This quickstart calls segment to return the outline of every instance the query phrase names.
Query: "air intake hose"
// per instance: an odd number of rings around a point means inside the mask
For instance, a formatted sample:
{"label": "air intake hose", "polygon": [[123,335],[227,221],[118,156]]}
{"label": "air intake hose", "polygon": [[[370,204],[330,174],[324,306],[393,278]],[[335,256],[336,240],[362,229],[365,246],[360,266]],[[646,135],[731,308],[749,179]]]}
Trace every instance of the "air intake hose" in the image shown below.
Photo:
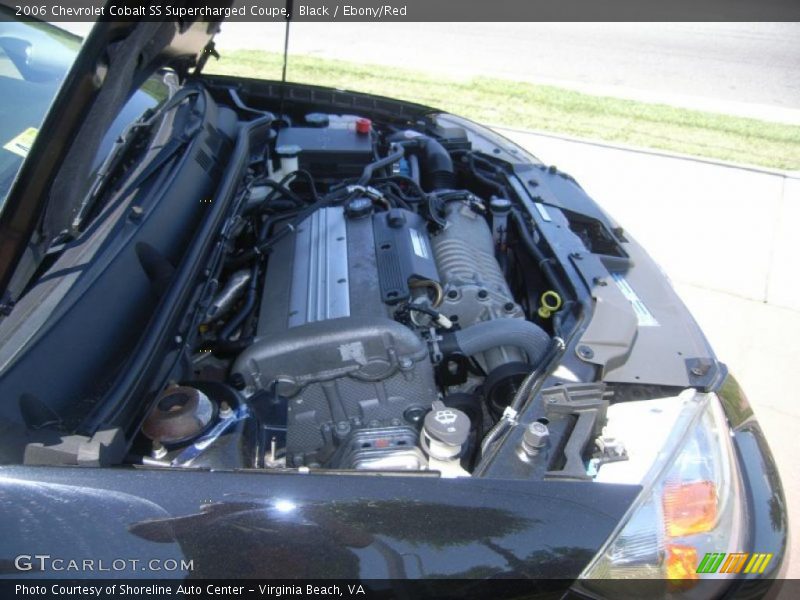
{"label": "air intake hose", "polygon": [[424,166],[423,172],[424,176],[423,180],[426,186],[431,190],[452,189],[455,183],[455,175],[452,160],[446,149],[436,140],[430,137],[426,137],[421,140],[421,146],[422,158]]}
{"label": "air intake hose", "polygon": [[433,138],[416,132],[401,132],[391,136],[388,141],[404,143],[409,152],[415,151],[419,154],[422,165],[423,187],[427,191],[453,189],[455,182],[455,174],[452,160],[449,153],[440,142]]}
{"label": "air intake hose", "polygon": [[530,364],[535,366],[539,363],[545,354],[551,341],[549,335],[542,329],[530,321],[514,318],[500,318],[474,324],[462,330],[445,334],[440,345],[441,351],[445,354],[457,352],[470,356],[498,347],[507,346],[516,347],[524,351]]}

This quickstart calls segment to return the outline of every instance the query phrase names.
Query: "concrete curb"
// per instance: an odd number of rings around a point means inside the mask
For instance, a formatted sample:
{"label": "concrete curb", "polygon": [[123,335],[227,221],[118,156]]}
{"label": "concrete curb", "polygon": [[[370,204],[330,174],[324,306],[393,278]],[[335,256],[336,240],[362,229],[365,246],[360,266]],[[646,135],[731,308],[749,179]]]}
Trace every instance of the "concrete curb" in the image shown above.
{"label": "concrete curb", "polygon": [[686,160],[723,167],[733,168],[797,179],[800,179],[800,171],[790,171],[717,159],[650,148],[629,145],[601,140],[579,137],[542,130],[531,130],[500,125],[490,124],[489,127],[501,133],[508,132],[523,134],[528,134],[571,142],[591,145],[599,147],[664,157]]}

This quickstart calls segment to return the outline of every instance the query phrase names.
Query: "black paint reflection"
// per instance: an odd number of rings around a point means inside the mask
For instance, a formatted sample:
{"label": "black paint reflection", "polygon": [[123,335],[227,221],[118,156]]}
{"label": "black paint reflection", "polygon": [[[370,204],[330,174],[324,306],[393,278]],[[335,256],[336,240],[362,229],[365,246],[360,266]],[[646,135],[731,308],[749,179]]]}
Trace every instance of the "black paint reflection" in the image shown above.
{"label": "black paint reflection", "polygon": [[187,559],[194,560],[195,570],[191,576],[201,578],[363,578],[355,550],[371,547],[383,557],[390,578],[409,577],[402,554],[394,547],[396,542],[427,546],[438,550],[477,544],[488,552],[498,554],[506,561],[509,570],[521,574],[527,572],[524,562],[494,541],[531,527],[537,521],[495,508],[454,507],[436,503],[395,500],[384,501],[311,503],[299,506],[287,499],[267,502],[239,501],[203,505],[199,513],[188,516],[137,523],[129,528],[132,533],[151,542],[179,542]]}

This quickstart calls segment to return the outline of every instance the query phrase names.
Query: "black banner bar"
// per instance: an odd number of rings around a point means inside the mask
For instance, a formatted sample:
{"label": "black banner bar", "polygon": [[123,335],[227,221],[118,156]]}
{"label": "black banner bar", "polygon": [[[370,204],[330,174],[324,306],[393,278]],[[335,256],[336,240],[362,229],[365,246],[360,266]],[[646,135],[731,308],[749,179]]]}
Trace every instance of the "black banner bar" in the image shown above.
{"label": "black banner bar", "polygon": [[327,22],[506,22],[591,21],[800,21],[800,2],[795,0],[298,0],[292,3],[292,13],[288,13],[286,0],[235,0],[232,4],[223,0],[42,0],[0,0],[14,16],[55,22],[88,21],[103,19],[126,21],[146,20],[153,21],[182,19],[189,20],[225,20],[241,22],[269,22],[285,20]]}
{"label": "black banner bar", "polygon": [[[170,579],[159,580],[83,579],[69,580],[15,578],[0,580],[0,596],[4,599],[84,600],[94,598],[107,600],[117,598],[152,600],[192,599],[261,600],[299,600],[312,598],[316,600],[420,600],[436,598],[442,600],[481,600],[486,597],[500,600],[525,598],[529,600],[563,598],[578,600],[585,597],[574,581],[551,579],[487,579],[367,580],[232,580]],[[676,581],[656,580],[613,580],[594,590],[606,588],[605,597],[661,597],[668,591],[691,591],[691,597],[704,598],[717,597],[720,587],[727,589],[729,598],[750,598],[785,593],[785,597],[796,597],[800,589],[799,580],[740,579],[724,582],[709,579]]]}

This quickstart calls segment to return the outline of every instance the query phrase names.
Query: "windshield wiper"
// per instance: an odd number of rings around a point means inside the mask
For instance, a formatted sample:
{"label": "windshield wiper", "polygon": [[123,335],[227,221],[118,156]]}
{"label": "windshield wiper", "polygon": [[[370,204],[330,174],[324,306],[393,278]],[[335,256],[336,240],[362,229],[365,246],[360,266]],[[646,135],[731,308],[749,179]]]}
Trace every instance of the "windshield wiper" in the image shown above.
{"label": "windshield wiper", "polygon": [[[155,125],[163,118],[166,113],[197,93],[194,89],[176,94],[162,106],[154,110],[150,109],[136,122],[127,129],[97,173],[90,189],[77,211],[70,228],[70,233],[74,236],[80,231],[83,224],[100,210],[102,206],[98,201],[109,196],[109,185],[119,180],[117,176],[131,162],[137,162],[135,155],[138,151],[140,157],[146,155],[151,148],[146,142]],[[194,123],[179,134],[173,133],[172,137],[138,174],[133,180],[124,183],[116,195],[126,194],[140,186],[179,152],[194,136],[198,128]]]}
{"label": "windshield wiper", "polygon": [[77,210],[70,227],[70,235],[75,236],[89,216],[96,213],[99,208],[98,203],[99,199],[105,197],[110,183],[116,179],[116,175],[120,173],[127,160],[131,158],[132,149],[150,133],[153,123],[151,118],[145,119],[144,118],[129,127],[117,141],[109,156],[98,170],[95,176],[94,181],[85,198]]}
{"label": "windshield wiper", "polygon": [[[53,238],[48,245],[35,261],[21,291],[15,298],[6,293],[0,300],[0,320],[11,312],[15,303],[31,288],[47,268],[88,229],[88,223],[98,216],[111,198],[123,201],[178,156],[202,128],[201,121],[190,119],[181,127],[172,130],[160,149],[151,138],[151,133],[162,121],[165,114],[196,94],[197,90],[182,89],[159,108],[149,110],[121,136],[108,156],[96,173],[90,187],[69,227]],[[127,173],[136,169],[136,174],[130,177]]]}

